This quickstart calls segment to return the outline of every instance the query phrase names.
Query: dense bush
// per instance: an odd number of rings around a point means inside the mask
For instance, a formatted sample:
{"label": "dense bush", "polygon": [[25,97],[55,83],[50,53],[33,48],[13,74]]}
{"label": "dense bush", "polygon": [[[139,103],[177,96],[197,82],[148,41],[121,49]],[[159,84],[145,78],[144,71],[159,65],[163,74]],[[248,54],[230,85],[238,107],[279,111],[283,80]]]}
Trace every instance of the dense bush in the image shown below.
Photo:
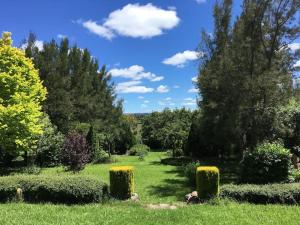
{"label": "dense bush", "polygon": [[44,125],[44,132],[42,136],[40,138],[38,142],[37,149],[36,163],[41,166],[55,166],[59,164],[60,159],[59,155],[64,142],[64,136],[59,132],[57,130],[56,126],[52,125],[50,120],[49,120],[48,116],[44,116],[43,120],[42,118],[42,122]]}
{"label": "dense bush", "polygon": [[132,146],[128,152],[129,155],[133,155],[133,156],[138,154],[139,151],[145,151],[149,152],[150,151],[150,147],[146,146],[148,145],[141,144],[137,144],[133,146],[133,148]]}
{"label": "dense bush", "polygon": [[290,158],[290,154],[289,150],[284,148],[281,144],[277,143],[263,143],[258,146],[251,152],[246,153],[243,160],[241,164],[241,174],[240,178],[242,183],[254,183],[261,184],[266,183],[283,182],[288,180],[289,172],[291,164]]}
{"label": "dense bush", "polygon": [[76,133],[71,133],[66,136],[65,142],[61,151],[61,161],[66,168],[67,169],[72,171],[75,172],[79,171],[83,169],[85,165],[89,160],[90,155],[87,143],[85,138],[83,135]]}
{"label": "dense bush", "polygon": [[292,182],[300,182],[300,170],[294,169],[291,171],[290,180]]}
{"label": "dense bush", "polygon": [[188,181],[190,185],[195,186],[196,184],[196,171],[199,166],[200,166],[200,162],[198,161],[194,162],[191,162],[183,166],[183,168],[184,174]]}
{"label": "dense bush", "polygon": [[122,166],[118,167],[112,167],[109,172],[110,176],[110,193],[112,197],[119,199],[127,199],[131,197],[131,196],[134,191],[134,178],[133,167],[129,166]]}
{"label": "dense bush", "polygon": [[99,202],[103,201],[104,199],[108,197],[108,188],[107,184],[93,178],[84,176],[61,176],[57,177],[45,176],[30,176],[16,176],[0,177],[0,202],[6,202],[15,200],[17,188],[21,188],[23,193],[23,197],[25,202],[46,202],[70,204],[75,204]]}
{"label": "dense bush", "polygon": [[230,198],[239,201],[254,203],[261,204],[270,204],[270,203],[274,204],[278,203],[285,204],[295,204],[300,203],[300,183],[288,183],[284,184],[278,184],[256,185],[245,184],[243,185],[223,185],[221,188],[221,197]]}
{"label": "dense bush", "polygon": [[110,157],[108,153],[103,150],[99,150],[95,152],[94,155],[93,159],[93,163],[108,163],[110,161]]}
{"label": "dense bush", "polygon": [[219,183],[220,179],[219,170],[217,167],[209,166],[201,166],[197,168],[196,173],[196,184],[197,188],[198,196],[201,200],[206,199],[208,199],[219,196]]}
{"label": "dense bush", "polygon": [[138,153],[136,155],[138,156],[139,160],[143,161],[144,159],[145,161],[145,157],[148,155],[148,151],[143,149],[136,152]]}

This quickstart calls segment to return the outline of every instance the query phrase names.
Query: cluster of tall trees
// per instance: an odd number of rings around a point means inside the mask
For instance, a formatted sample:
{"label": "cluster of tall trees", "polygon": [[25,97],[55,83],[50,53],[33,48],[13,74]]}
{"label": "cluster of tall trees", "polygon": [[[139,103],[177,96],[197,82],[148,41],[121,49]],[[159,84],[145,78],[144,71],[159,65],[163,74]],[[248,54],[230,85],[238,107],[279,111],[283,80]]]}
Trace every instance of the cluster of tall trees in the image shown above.
{"label": "cluster of tall trees", "polygon": [[57,128],[59,132],[66,134],[72,131],[77,131],[88,137],[99,137],[95,134],[101,133],[102,146],[106,147],[110,152],[123,153],[134,143],[134,137],[131,132],[130,125],[123,116],[122,107],[122,101],[117,101],[113,83],[111,81],[111,77],[108,73],[105,66],[100,67],[98,62],[87,49],[82,49],[76,46],[70,46],[67,38],[62,39],[59,44],[54,40],[43,44],[43,48],[40,51],[35,44],[37,39],[34,34],[30,33],[28,37],[24,42],[26,56],[32,59],[36,68],[38,69],[40,77],[48,92],[47,98],[43,106],[43,110],[49,117],[51,121]]}
{"label": "cluster of tall trees", "polygon": [[36,68],[39,70],[40,77],[48,91],[47,99],[44,105],[44,110],[49,116],[52,122],[57,126],[59,130],[65,133],[80,123],[84,123],[97,124],[101,130],[118,122],[122,114],[122,106],[121,102],[116,102],[116,96],[114,92],[113,86],[110,82],[110,77],[105,67],[100,68],[97,60],[93,58],[87,49],[81,49],[76,46],[70,47],[68,39],[63,39],[59,45],[53,40],[43,45],[43,48],[40,52],[35,45],[35,38],[33,34],[30,34],[28,40],[26,41],[27,45],[25,52],[27,57],[32,58]]}
{"label": "cluster of tall trees", "polygon": [[287,120],[292,121],[291,117],[282,119],[282,108],[290,106],[294,93],[292,82],[295,62],[299,57],[299,51],[293,51],[289,48],[289,44],[299,37],[300,31],[299,15],[300,5],[300,0],[244,0],[241,13],[233,23],[232,20],[232,0],[224,0],[216,3],[214,10],[214,19],[215,29],[213,35],[202,32],[202,42],[199,49],[204,53],[200,64],[197,84],[201,98],[199,102],[200,114],[194,119],[188,141],[189,151],[199,156],[204,155],[222,155],[237,154],[242,155],[245,149],[251,149],[264,140],[271,140],[284,137],[288,134],[283,134],[279,131]]}

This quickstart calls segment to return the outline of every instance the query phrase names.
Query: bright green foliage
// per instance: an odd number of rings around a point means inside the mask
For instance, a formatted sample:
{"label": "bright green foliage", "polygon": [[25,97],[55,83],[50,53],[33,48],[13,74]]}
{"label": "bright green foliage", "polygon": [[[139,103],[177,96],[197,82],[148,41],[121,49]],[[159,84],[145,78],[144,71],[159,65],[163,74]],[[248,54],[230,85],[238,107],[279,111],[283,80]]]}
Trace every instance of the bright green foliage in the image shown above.
{"label": "bright green foliage", "polygon": [[241,181],[245,183],[266,183],[283,182],[288,180],[289,172],[291,165],[290,155],[290,151],[278,143],[263,143],[259,145],[254,151],[246,153],[242,162],[241,171]]}
{"label": "bright green foliage", "polygon": [[223,185],[221,188],[221,197],[228,198],[243,202],[248,202],[258,204],[300,204],[300,183],[286,183],[284,184],[277,184],[257,185],[253,185],[248,184],[242,185]]}
{"label": "bright green foliage", "polygon": [[16,194],[17,188],[21,188],[23,193],[24,201],[27,202],[50,202],[54,203],[77,204],[99,202],[108,197],[108,185],[94,178],[86,176],[58,176],[54,177],[44,176],[9,176],[5,177],[1,177],[0,180],[0,202],[14,201]]}
{"label": "bright green foliage", "polygon": [[196,184],[197,188],[198,196],[201,200],[203,199],[207,199],[211,198],[216,197],[219,195],[219,185],[220,179],[219,170],[217,167],[209,166],[201,166],[197,168],[196,175]]}
{"label": "bright green foliage", "polygon": [[134,178],[133,167],[129,166],[120,166],[118,167],[113,167],[109,170],[110,178],[110,193],[112,197],[119,199],[129,199],[134,191]]}
{"label": "bright green foliage", "polygon": [[43,125],[40,120],[42,115],[41,108],[41,104],[45,99],[47,92],[39,78],[38,72],[34,67],[30,59],[26,58],[24,52],[11,46],[12,42],[10,33],[3,33],[2,39],[0,39],[0,146],[1,150],[11,155],[16,156],[24,152],[28,152],[36,147],[38,136],[43,133]]}

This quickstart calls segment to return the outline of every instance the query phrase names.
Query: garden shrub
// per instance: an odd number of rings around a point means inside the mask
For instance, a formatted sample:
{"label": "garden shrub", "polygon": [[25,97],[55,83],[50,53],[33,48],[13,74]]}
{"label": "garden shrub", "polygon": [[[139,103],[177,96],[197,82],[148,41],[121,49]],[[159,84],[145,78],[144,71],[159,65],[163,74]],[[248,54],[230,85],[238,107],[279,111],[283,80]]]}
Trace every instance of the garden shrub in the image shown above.
{"label": "garden shrub", "polygon": [[138,145],[134,145],[133,148],[132,146],[128,152],[128,154],[133,156],[138,154],[138,152],[148,152],[150,151],[150,147],[146,146],[148,145],[140,144],[136,144]]}
{"label": "garden shrub", "polygon": [[52,124],[48,116],[44,115],[42,119],[42,123],[44,124],[44,133],[40,137],[37,144],[37,152],[35,164],[36,163],[39,165],[44,167],[55,166],[59,164],[59,159],[60,161],[59,155],[64,142],[64,138],[63,134],[58,131],[56,126]]}
{"label": "garden shrub", "polygon": [[77,204],[98,202],[102,202],[103,200],[108,198],[108,185],[94,178],[85,176],[61,176],[57,177],[47,176],[8,176],[6,177],[0,177],[0,202],[14,201],[16,196],[16,192],[18,188],[22,189],[24,201],[33,203],[38,202],[64,203],[65,204]]}
{"label": "garden shrub", "polygon": [[109,163],[110,161],[110,157],[108,153],[103,150],[99,150],[95,152],[94,155],[93,163]]}
{"label": "garden shrub", "polygon": [[288,179],[292,182],[300,182],[300,170],[293,169],[291,173],[290,179]]}
{"label": "garden shrub", "polygon": [[183,166],[183,168],[184,174],[187,179],[189,184],[193,186],[197,185],[196,184],[196,171],[199,166],[200,166],[200,162],[198,161],[194,161],[196,162],[191,162]]}
{"label": "garden shrub", "polygon": [[89,160],[90,154],[86,140],[84,136],[78,133],[71,133],[66,136],[65,142],[61,151],[61,160],[62,164],[67,168],[65,169],[75,172],[82,170]]}
{"label": "garden shrub", "polygon": [[109,172],[110,176],[110,193],[112,197],[119,199],[127,199],[131,197],[131,196],[134,191],[134,178],[133,167],[129,166],[117,166],[119,167],[114,167],[110,168]]}
{"label": "garden shrub", "polygon": [[288,180],[289,173],[291,165],[290,156],[290,151],[278,143],[264,143],[259,145],[251,152],[247,151],[241,164],[241,169],[240,182],[245,183],[264,184],[269,183],[284,182]]}
{"label": "garden shrub", "polygon": [[208,199],[219,196],[219,182],[220,178],[219,174],[219,170],[217,167],[211,166],[201,166],[197,168],[196,175],[196,181],[198,196],[201,200],[204,199]]}
{"label": "garden shrub", "polygon": [[232,185],[234,184],[226,185],[221,186],[221,192],[220,196],[223,198],[230,198],[238,201],[245,202],[260,204],[300,204],[300,183],[286,183],[284,184],[268,184],[260,185],[254,184]]}

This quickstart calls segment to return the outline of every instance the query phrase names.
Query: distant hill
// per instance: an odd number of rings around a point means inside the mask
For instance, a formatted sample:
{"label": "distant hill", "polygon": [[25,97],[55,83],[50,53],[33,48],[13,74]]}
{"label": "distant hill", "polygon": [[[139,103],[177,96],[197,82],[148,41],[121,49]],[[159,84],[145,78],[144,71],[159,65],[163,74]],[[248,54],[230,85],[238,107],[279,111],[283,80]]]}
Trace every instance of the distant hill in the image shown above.
{"label": "distant hill", "polygon": [[142,118],[150,114],[151,113],[125,113],[126,115],[130,115],[135,117],[138,118]]}

